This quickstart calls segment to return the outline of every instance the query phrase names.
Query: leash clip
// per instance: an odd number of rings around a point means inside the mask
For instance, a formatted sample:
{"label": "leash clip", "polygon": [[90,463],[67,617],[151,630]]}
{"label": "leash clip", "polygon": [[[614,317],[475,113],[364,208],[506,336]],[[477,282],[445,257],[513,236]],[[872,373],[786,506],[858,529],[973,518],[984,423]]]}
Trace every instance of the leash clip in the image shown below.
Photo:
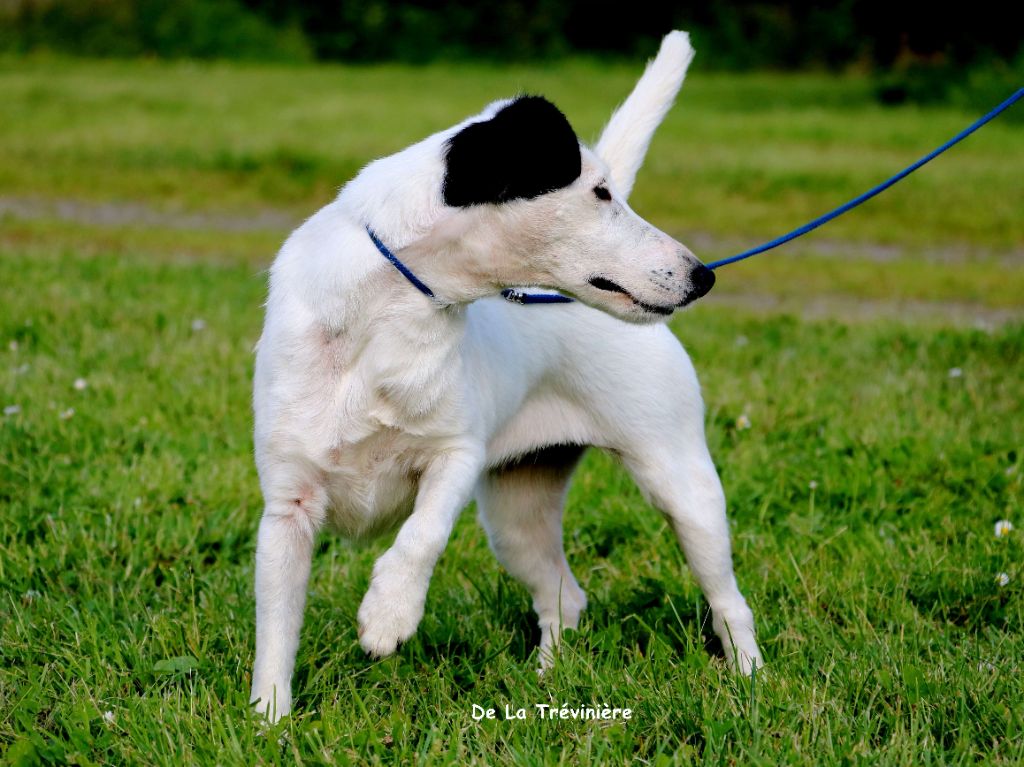
{"label": "leash clip", "polygon": [[526,294],[522,291],[511,288],[507,288],[502,291],[501,294],[504,299],[512,303],[520,305],[526,305]]}

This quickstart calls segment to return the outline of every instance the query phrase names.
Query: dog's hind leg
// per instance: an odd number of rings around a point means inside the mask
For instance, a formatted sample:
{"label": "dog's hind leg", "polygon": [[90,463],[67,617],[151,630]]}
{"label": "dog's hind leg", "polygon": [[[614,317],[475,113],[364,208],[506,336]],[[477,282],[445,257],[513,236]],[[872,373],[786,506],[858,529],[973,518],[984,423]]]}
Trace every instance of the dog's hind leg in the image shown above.
{"label": "dog's hind leg", "polygon": [[614,336],[594,334],[600,341],[577,348],[578,375],[589,384],[581,392],[607,446],[618,453],[646,497],[669,519],[691,570],[712,609],[713,625],[732,667],[746,674],[763,663],[755,638],[752,613],[738,588],[734,573],[724,491],[705,441],[704,408],[696,373],[688,356],[668,329],[663,326],[655,329],[637,329]]}
{"label": "dog's hind leg", "polygon": [[315,534],[324,523],[326,498],[323,490],[312,483],[304,484],[300,482],[284,492],[271,491],[265,482],[266,506],[258,531],[255,574],[256,614],[256,649],[250,701],[273,722],[289,713],[291,706],[291,681],[301,628]]}
{"label": "dog's hind leg", "polygon": [[667,516],[684,551],[689,566],[711,607],[713,628],[721,641],[729,666],[749,676],[754,665],[764,666],[755,638],[753,615],[738,587],[734,574],[725,499],[717,472],[702,439],[688,444],[662,444],[640,453],[624,456],[627,465],[645,495]]}
{"label": "dog's hind leg", "polygon": [[643,377],[620,382],[619,401],[620,425],[627,431],[619,447],[623,460],[645,496],[669,519],[689,565],[712,609],[713,627],[722,644],[730,667],[749,675],[754,665],[764,665],[755,639],[753,615],[737,585],[734,573],[724,491],[705,441],[703,406],[695,373],[686,356],[666,332],[667,344],[673,344],[675,354],[657,355],[652,353]]}
{"label": "dog's hind leg", "polygon": [[550,667],[562,628],[576,628],[582,611],[586,605],[586,598],[569,567],[564,553],[562,531],[562,511],[570,477],[584,449],[575,445],[544,448],[523,457],[514,463],[488,472],[479,482],[477,496],[479,516],[497,558],[512,575],[526,585],[531,594],[541,630],[540,663],[542,669]]}

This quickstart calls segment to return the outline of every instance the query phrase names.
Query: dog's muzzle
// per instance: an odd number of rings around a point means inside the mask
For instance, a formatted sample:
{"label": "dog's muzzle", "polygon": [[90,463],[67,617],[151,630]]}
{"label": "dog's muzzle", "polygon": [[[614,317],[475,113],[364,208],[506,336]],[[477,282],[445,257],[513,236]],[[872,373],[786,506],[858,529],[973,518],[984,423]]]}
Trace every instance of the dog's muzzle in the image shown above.
{"label": "dog's muzzle", "polygon": [[653,305],[640,300],[619,284],[603,276],[597,276],[590,278],[588,282],[591,286],[603,291],[619,293],[632,300],[634,304],[646,311],[656,314],[669,315],[677,308],[683,307],[707,294],[715,284],[715,275],[713,271],[703,264],[697,264],[689,274],[690,290],[678,304],[666,306]]}

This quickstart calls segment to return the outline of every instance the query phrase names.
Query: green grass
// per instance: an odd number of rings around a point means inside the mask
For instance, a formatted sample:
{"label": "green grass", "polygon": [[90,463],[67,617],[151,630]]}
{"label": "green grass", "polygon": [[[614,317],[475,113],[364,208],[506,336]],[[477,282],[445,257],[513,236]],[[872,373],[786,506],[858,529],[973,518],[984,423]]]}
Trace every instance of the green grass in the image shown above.
{"label": "green grass", "polygon": [[[356,643],[355,613],[382,541],[360,548],[325,535],[316,557],[295,686],[296,715],[265,734],[246,708],[253,645],[252,556],[261,500],[251,458],[250,375],[269,261],[285,230],[266,212],[299,218],[315,209],[359,166],[518,88],[549,93],[590,138],[636,73],[581,63],[542,69],[261,67],[39,61],[0,64],[6,119],[0,122],[0,197],[40,205],[36,214],[0,218],[0,406],[21,408],[0,418],[0,763],[405,763],[1024,764],[1024,544],[1024,441],[1019,422],[1024,395],[1020,203],[1024,170],[1018,130],[995,124],[914,179],[792,250],[729,269],[709,299],[672,321],[702,374],[709,439],[729,496],[738,578],[755,611],[768,667],[752,682],[732,677],[707,649],[706,606],[663,519],[648,508],[618,464],[600,453],[588,454],[571,491],[566,521],[568,557],[591,600],[580,631],[569,636],[559,666],[541,681],[533,672],[535,632],[528,594],[496,565],[470,512],[464,515],[435,574],[421,631],[390,660],[369,662]],[[881,179],[971,121],[953,109],[881,111],[856,78],[693,75],[637,183],[636,208],[674,233],[728,249],[778,233]],[[931,307],[927,322],[833,316],[814,322],[742,301],[751,294],[786,301],[919,302]],[[601,702],[635,709],[630,723],[473,721],[472,704],[502,707]],[[953,303],[1010,314],[1011,321],[963,327],[946,316]],[[103,223],[88,204],[142,205],[156,221]],[[992,525],[1005,517],[1019,530],[997,539]],[[70,218],[52,206],[68,199],[80,206]]]}

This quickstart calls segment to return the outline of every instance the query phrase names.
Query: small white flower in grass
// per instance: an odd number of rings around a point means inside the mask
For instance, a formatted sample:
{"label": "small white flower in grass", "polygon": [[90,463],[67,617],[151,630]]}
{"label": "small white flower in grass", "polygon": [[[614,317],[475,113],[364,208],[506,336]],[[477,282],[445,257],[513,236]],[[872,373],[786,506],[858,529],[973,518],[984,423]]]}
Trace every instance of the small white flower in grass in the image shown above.
{"label": "small white flower in grass", "polygon": [[78,391],[83,391],[88,387],[88,383],[85,378],[78,377],[80,378],[76,378],[73,384],[73,388]]}
{"label": "small white flower in grass", "polygon": [[995,537],[1000,538],[1008,536],[1014,529],[1014,525],[1008,520],[1000,520],[995,523],[994,530]]}
{"label": "small white flower in grass", "polygon": [[737,418],[735,424],[737,430],[746,430],[751,428],[751,422],[749,416],[745,413],[741,413]]}
{"label": "small white flower in grass", "polygon": [[114,724],[116,720],[116,716],[112,710],[108,710],[103,713],[102,717],[104,721],[108,724]]}
{"label": "small white flower in grass", "polygon": [[741,334],[736,337],[734,343],[736,347],[744,347],[749,344],[749,340],[747,336]]}
{"label": "small white flower in grass", "polygon": [[808,486],[810,490],[815,490],[817,489],[819,485],[817,481],[815,480],[811,480],[808,485]]}
{"label": "small white flower in grass", "polygon": [[8,345],[9,350],[13,352],[17,351],[19,347],[18,340],[11,340]]}
{"label": "small white flower in grass", "polygon": [[995,665],[988,661],[983,661],[978,663],[978,670],[982,672],[993,672],[997,670]]}
{"label": "small white flower in grass", "polygon": [[996,575],[995,580],[998,586],[1003,587],[1007,586],[1010,581],[1009,575],[1005,572],[1001,572]]}
{"label": "small white flower in grass", "polygon": [[3,412],[5,416],[10,416],[19,414],[21,411],[21,406],[16,404],[14,404],[5,406]]}
{"label": "small white flower in grass", "polygon": [[31,603],[41,598],[42,594],[38,591],[33,589],[29,589],[22,596],[22,600],[27,603]]}
{"label": "small white flower in grass", "polygon": [[199,332],[205,330],[207,326],[207,324],[205,320],[201,318],[194,318],[191,323],[191,329],[195,332]]}
{"label": "small white flower in grass", "polygon": [[963,374],[963,370],[959,367],[953,367],[948,370],[948,374],[949,378],[960,378]]}
{"label": "small white flower in grass", "polygon": [[69,408],[59,413],[59,418],[62,420],[68,420],[75,415],[75,408]]}

